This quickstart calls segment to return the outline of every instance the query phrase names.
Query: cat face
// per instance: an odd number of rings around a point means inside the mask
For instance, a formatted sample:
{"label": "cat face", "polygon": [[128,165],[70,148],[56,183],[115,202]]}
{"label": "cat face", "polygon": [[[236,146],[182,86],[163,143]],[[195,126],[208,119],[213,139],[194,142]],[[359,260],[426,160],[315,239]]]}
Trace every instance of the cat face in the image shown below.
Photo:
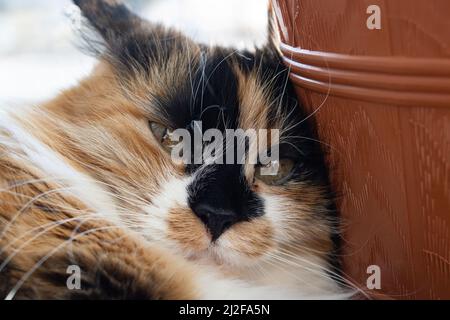
{"label": "cat face", "polygon": [[[319,145],[287,79],[288,73],[272,44],[251,52],[199,45],[178,32],[143,21],[124,6],[113,1],[78,1],[77,5],[102,38],[102,44],[91,47],[98,51],[101,62],[93,74],[76,88],[63,94],[51,112],[57,115],[54,127],[58,127],[52,144],[76,166],[95,179],[112,199],[117,209],[113,218],[146,238],[188,258],[230,269],[266,264],[275,264],[305,256],[321,261],[327,260],[333,252],[333,204],[330,198],[327,175]],[[248,160],[243,163],[213,163],[206,158],[200,163],[181,163],[173,160],[171,134],[177,129],[184,129],[191,134],[191,146],[199,145],[194,136],[200,122],[202,135],[210,128],[225,135],[226,129],[279,129],[279,140],[263,135],[268,151],[279,147],[279,159],[263,164],[259,162],[259,154],[251,151],[254,142],[250,137],[243,146]],[[263,175],[261,169],[273,166],[278,168],[276,175]],[[218,141],[225,149],[230,146],[224,141]],[[208,144],[200,141],[202,148]]]}

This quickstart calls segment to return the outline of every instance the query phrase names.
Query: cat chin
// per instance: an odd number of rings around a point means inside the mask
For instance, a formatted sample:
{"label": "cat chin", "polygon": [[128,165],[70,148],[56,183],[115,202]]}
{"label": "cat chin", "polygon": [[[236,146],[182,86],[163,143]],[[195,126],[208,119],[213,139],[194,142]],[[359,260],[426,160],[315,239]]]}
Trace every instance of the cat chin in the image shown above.
{"label": "cat chin", "polygon": [[356,292],[342,289],[325,271],[325,265],[312,257],[308,257],[311,263],[317,266],[316,270],[301,265],[289,266],[289,262],[280,268],[275,266],[268,256],[250,259],[241,256],[231,255],[221,252],[222,248],[217,247],[206,251],[187,254],[178,250],[177,254],[181,254],[196,272],[196,282],[199,299],[237,299],[248,300],[271,299],[320,299],[350,299]]}
{"label": "cat chin", "polygon": [[334,300],[350,299],[356,292],[350,291],[346,291],[342,289],[331,279],[316,279],[313,277],[307,280],[311,283],[301,286],[274,281],[273,283],[259,283],[254,280],[248,280],[223,274],[209,266],[201,266],[197,277],[198,295],[199,299],[203,299],[208,300],[212,299],[239,300],[297,300],[301,299]]}

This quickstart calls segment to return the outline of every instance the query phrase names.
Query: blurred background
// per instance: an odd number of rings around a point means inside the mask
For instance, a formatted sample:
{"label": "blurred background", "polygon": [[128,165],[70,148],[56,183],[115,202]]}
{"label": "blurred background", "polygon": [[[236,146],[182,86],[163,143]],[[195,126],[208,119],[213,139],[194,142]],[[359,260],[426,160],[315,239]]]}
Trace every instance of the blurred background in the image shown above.
{"label": "blurred background", "polygon": [[[80,26],[80,16],[78,8],[73,5],[70,0],[0,0],[0,105],[19,105],[51,98],[61,90],[70,87],[89,73],[95,62],[93,58],[85,55],[80,49],[81,41],[77,32]],[[262,44],[266,36],[267,0],[124,0],[133,10],[149,20],[160,22],[175,27],[201,42],[243,48]]]}

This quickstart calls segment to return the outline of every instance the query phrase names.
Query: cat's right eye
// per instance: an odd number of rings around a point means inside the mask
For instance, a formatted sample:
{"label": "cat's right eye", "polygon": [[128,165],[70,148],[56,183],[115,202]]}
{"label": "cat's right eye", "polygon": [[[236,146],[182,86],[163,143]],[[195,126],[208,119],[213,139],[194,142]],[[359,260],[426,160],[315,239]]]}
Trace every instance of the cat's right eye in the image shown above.
{"label": "cat's right eye", "polygon": [[171,150],[177,143],[172,137],[173,131],[166,127],[158,123],[154,122],[149,122],[149,126],[152,133],[156,139],[166,151],[170,152]]}
{"label": "cat's right eye", "polygon": [[[295,165],[294,161],[288,158],[284,158],[276,161],[272,161],[265,165],[259,165],[255,167],[255,178],[264,182],[269,185],[275,185],[283,183],[290,176]],[[263,174],[262,168],[269,169],[270,172],[274,169],[276,174]]]}

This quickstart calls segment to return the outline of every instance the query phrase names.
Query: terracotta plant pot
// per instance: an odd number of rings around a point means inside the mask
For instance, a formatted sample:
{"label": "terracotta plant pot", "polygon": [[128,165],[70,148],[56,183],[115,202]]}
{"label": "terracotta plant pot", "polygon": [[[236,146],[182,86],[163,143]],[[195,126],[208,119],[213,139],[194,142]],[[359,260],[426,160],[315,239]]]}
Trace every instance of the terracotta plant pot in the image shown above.
{"label": "terracotta plant pot", "polygon": [[[273,7],[278,22],[282,43],[281,48],[300,99],[310,112],[314,112],[320,139],[327,151],[334,187],[338,194],[338,204],[343,220],[343,258],[344,274],[373,296],[407,299],[450,299],[450,18],[450,2],[446,0],[369,0],[273,0]],[[380,290],[371,275],[377,274],[379,269]]]}

